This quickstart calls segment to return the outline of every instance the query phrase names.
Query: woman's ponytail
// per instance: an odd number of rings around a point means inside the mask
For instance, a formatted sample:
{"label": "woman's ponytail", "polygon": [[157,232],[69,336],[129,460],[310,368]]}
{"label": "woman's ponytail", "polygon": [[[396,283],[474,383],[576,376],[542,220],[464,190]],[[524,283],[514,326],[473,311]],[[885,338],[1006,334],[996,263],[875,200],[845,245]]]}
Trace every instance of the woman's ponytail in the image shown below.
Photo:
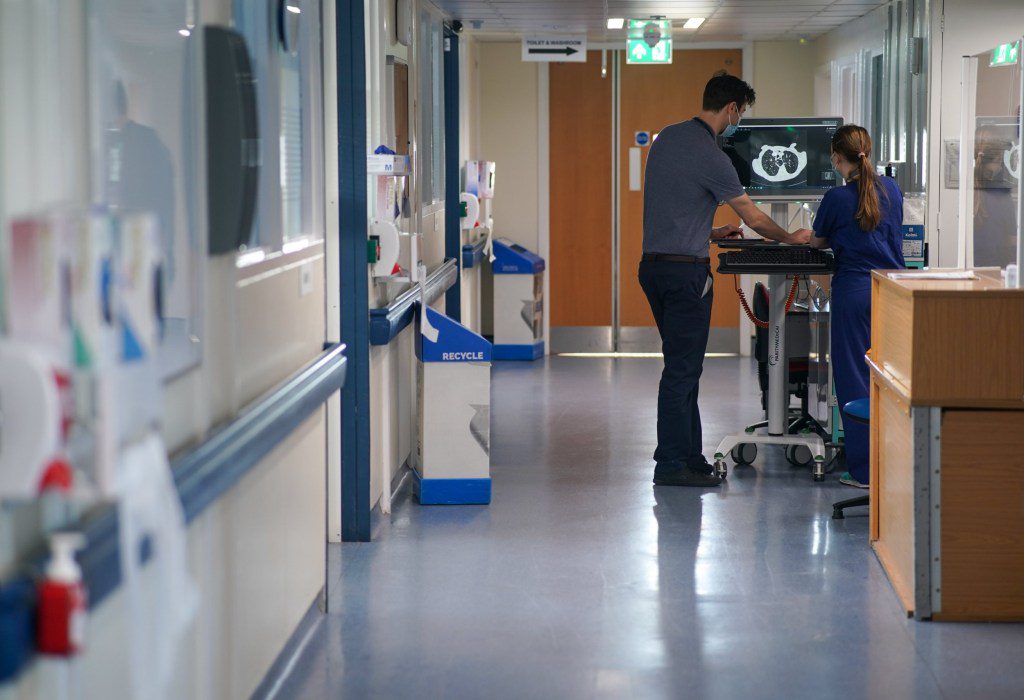
{"label": "woman's ponytail", "polygon": [[861,229],[865,231],[874,231],[880,224],[882,215],[879,191],[883,186],[870,159],[872,144],[870,136],[864,128],[853,124],[849,124],[839,128],[834,135],[832,141],[832,150],[849,162],[857,165],[857,172],[854,176],[858,183],[858,204],[856,219]]}
{"label": "woman's ponytail", "polygon": [[878,227],[882,217],[878,191],[881,186],[879,178],[866,153],[861,152],[858,183],[859,202],[856,217],[861,229],[865,231],[873,231]]}

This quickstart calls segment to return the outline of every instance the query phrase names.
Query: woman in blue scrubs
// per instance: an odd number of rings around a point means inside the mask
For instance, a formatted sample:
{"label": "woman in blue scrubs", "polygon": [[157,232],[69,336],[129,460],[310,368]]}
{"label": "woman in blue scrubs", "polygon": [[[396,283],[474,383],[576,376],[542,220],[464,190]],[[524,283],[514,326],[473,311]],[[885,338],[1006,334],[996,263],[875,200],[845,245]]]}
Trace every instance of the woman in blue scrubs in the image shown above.
{"label": "woman in blue scrubs", "polygon": [[[831,283],[831,354],[836,395],[840,405],[869,396],[869,371],[864,358],[870,346],[871,296],[871,271],[877,269],[901,269],[905,267],[902,248],[903,197],[894,179],[879,176],[871,162],[872,140],[864,128],[850,124],[838,129],[831,140],[832,165],[847,184],[832,189],[824,196],[814,220],[812,246],[833,249],[837,266]],[[866,489],[869,481],[869,439],[867,426],[847,419],[844,424],[847,471],[839,480],[845,484]]]}

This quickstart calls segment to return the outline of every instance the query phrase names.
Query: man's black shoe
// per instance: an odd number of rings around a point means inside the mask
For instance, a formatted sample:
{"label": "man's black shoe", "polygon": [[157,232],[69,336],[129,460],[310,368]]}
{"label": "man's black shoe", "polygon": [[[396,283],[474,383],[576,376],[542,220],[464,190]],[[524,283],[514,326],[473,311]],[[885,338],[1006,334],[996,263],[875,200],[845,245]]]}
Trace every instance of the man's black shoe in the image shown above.
{"label": "man's black shoe", "polygon": [[712,474],[705,473],[700,469],[687,466],[678,466],[670,468],[663,468],[659,465],[656,469],[653,481],[654,485],[709,487],[717,486],[722,483],[722,479]]}
{"label": "man's black shoe", "polygon": [[696,461],[689,466],[695,470],[707,475],[714,475],[715,471],[714,466],[710,463],[707,460],[702,454],[697,462]]}

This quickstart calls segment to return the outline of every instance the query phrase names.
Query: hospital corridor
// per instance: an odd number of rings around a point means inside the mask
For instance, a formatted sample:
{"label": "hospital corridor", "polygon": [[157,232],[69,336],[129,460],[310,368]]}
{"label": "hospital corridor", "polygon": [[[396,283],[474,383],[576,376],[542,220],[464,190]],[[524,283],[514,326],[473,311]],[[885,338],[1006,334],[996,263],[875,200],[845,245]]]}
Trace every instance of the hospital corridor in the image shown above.
{"label": "hospital corridor", "polygon": [[0,700],[306,700],[337,698],[816,700],[820,698],[1014,700],[1024,696],[1024,193],[1021,174],[1024,2],[1004,0],[0,0]]}

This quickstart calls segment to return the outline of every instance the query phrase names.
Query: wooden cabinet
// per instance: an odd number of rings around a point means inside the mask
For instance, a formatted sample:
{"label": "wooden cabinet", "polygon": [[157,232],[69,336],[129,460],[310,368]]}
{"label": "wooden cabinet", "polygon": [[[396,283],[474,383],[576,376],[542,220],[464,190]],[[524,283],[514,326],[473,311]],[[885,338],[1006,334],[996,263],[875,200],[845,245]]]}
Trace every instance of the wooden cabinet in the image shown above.
{"label": "wooden cabinet", "polygon": [[997,276],[980,275],[978,280],[957,282],[934,280],[890,280],[881,273],[875,273],[873,282],[872,348],[873,360],[919,405],[999,406],[1009,408],[1024,408],[1024,290],[1005,289]]}
{"label": "wooden cabinet", "polygon": [[918,617],[946,620],[1024,620],[1024,290],[1007,290],[994,278],[982,275],[976,281],[892,280],[882,271],[873,276],[871,376],[871,542],[905,609]]}

